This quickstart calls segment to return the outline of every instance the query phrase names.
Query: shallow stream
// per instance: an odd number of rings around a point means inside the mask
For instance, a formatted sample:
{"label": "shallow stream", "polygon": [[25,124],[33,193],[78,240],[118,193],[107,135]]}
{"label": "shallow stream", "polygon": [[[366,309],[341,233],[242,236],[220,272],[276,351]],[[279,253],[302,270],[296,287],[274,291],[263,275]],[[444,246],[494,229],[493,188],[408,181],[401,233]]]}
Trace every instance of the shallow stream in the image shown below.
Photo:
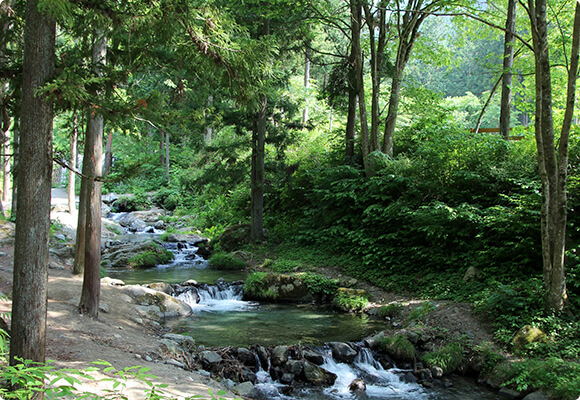
{"label": "shallow stream", "polygon": [[[180,283],[189,280],[211,284],[196,290],[196,296],[189,292],[182,293],[179,299],[189,304],[192,309],[192,316],[167,322],[168,326],[176,333],[186,334],[193,337],[197,343],[208,347],[292,344],[305,344],[322,345],[326,342],[355,342],[385,328],[384,321],[370,319],[366,316],[338,313],[328,308],[309,304],[304,305],[262,304],[242,300],[241,285],[229,285],[222,282],[232,282],[245,279],[247,274],[212,270],[208,267],[208,263],[196,254],[197,248],[187,245],[168,244],[168,248],[174,252],[176,258],[172,263],[149,269],[129,270],[111,269],[106,272],[111,277],[121,279],[128,284],[157,282]],[[405,371],[394,369],[384,370],[368,351],[361,352],[353,364],[338,363],[328,354],[322,367],[339,376],[332,387],[295,391],[288,395],[281,394],[282,385],[272,380],[266,371],[259,372],[257,387],[262,399],[343,400],[357,399],[376,400],[494,400],[502,398],[497,393],[463,378],[452,378],[453,386],[448,388],[428,389],[415,383],[404,383],[401,378]],[[348,390],[348,385],[356,378],[363,378],[367,385],[366,392],[356,396]]]}

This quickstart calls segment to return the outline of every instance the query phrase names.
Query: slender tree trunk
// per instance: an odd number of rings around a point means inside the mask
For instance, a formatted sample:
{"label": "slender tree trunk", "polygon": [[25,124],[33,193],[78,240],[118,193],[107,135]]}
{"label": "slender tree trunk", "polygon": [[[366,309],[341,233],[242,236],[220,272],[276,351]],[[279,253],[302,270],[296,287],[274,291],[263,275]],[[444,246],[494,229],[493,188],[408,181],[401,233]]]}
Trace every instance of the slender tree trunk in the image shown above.
{"label": "slender tree trunk", "polygon": [[[7,99],[4,97],[8,90],[8,83],[3,83],[0,92],[0,101],[2,105],[1,110],[1,120],[2,138],[3,142],[1,147],[3,152],[2,161],[3,184],[2,189],[2,202],[8,202],[10,198],[10,155],[9,157],[10,149],[10,117],[7,108]],[[3,55],[0,59],[4,59]]]}
{"label": "slender tree trunk", "polygon": [[[102,177],[104,119],[102,114],[95,109],[90,112],[87,121],[87,132],[84,162],[88,164],[87,199],[86,231],[85,244],[85,263],[82,292],[79,307],[80,312],[94,318],[98,317],[100,294],[101,231],[101,202],[102,182],[98,179]],[[93,64],[98,76],[102,74],[101,68],[105,65],[106,57],[106,38],[104,28],[96,29],[93,47]]]}
{"label": "slender tree trunk", "polygon": [[165,147],[165,161],[166,175],[168,182],[170,178],[170,138],[169,133],[166,132],[165,137],[165,142],[166,140]]}
{"label": "slender tree trunk", "polygon": [[361,17],[362,19],[360,3],[356,0],[350,0],[350,11],[351,45],[348,63],[349,72],[348,75],[348,82],[349,86],[348,91],[349,95],[345,141],[345,159],[352,160],[354,156],[355,133],[357,109],[358,83],[359,79],[357,67],[361,55],[360,41]]}
{"label": "slender tree trunk", "polygon": [[264,172],[265,144],[267,117],[267,99],[263,97],[261,107],[257,115],[255,127],[252,133],[252,159],[251,182],[251,226],[250,237],[253,242],[259,242],[264,240],[263,223],[264,189]]}
{"label": "slender tree trunk", "polygon": [[20,128],[19,118],[18,117],[19,113],[17,113],[14,120],[13,133],[13,140],[12,151],[13,155],[12,178],[12,191],[11,214],[11,218],[16,218],[17,208],[17,186],[18,188],[17,180],[18,182],[17,176],[19,156]]}
{"label": "slender tree trunk", "polygon": [[394,136],[400,97],[400,90],[402,82],[402,75],[403,71],[396,71],[392,81],[388,110],[385,122],[384,138],[383,147],[383,152],[388,155],[392,156],[394,148]]}
{"label": "slender tree trunk", "polygon": [[[206,132],[204,136],[204,141],[207,146],[211,145],[212,139],[212,138],[214,131],[213,127],[212,127],[208,125],[206,128]],[[208,109],[213,106],[213,95],[209,95],[207,103]],[[205,116],[205,111],[204,113],[204,118]]]}
{"label": "slender tree trunk", "polygon": [[309,117],[308,98],[308,94],[310,87],[310,67],[311,69],[310,53],[309,49],[306,49],[305,56],[304,84],[305,91],[306,95],[306,103],[304,107],[303,113],[302,124],[304,127],[308,123]]}
{"label": "slender tree trunk", "polygon": [[503,74],[502,75],[502,88],[499,125],[500,133],[505,140],[509,139],[510,126],[511,106],[513,72],[514,52],[514,46],[515,40],[514,33],[516,29],[516,12],[517,0],[509,0],[508,5],[508,12],[506,20],[506,29],[504,43]]}
{"label": "slender tree trunk", "polygon": [[103,176],[105,176],[109,173],[112,166],[113,160],[112,148],[113,138],[113,131],[109,130],[107,137],[105,154],[105,158],[103,170]]}
{"label": "slender tree trunk", "polygon": [[73,117],[73,126],[70,138],[70,156],[69,163],[71,169],[68,174],[68,207],[70,215],[75,213],[76,207],[75,178],[75,174],[73,170],[76,170],[77,149],[78,137],[78,121],[76,112]]}
{"label": "slender tree trunk", "polygon": [[[82,162],[82,175],[80,188],[79,201],[76,236],[75,247],[75,255],[73,267],[73,274],[83,274],[85,267],[85,257],[86,235],[87,208],[88,206],[88,183],[86,177],[89,173],[89,166],[85,159],[87,158],[86,145],[86,139],[85,142],[85,155]],[[88,135],[85,132],[85,139]],[[88,120],[87,122],[87,131],[88,129]]]}
{"label": "slender tree trunk", "polygon": [[371,51],[370,65],[372,89],[371,98],[371,124],[369,146],[370,144],[370,152],[380,150],[379,130],[380,116],[380,110],[379,105],[382,69],[386,39],[385,9],[381,6],[378,11],[379,17],[375,20],[375,14],[371,12],[371,6],[365,1],[363,6],[365,18],[368,26],[374,27],[377,20],[379,31],[378,39],[375,35],[375,29],[369,29],[370,53]]}
{"label": "slender tree trunk", "polygon": [[[14,251],[12,322],[10,346],[10,365],[21,363],[16,358],[21,358],[39,362],[45,362],[46,338],[47,291],[50,225],[50,208],[52,165],[52,135],[53,105],[51,100],[38,92],[42,85],[53,77],[55,60],[55,20],[39,12],[37,0],[29,0],[26,4],[24,43],[24,56],[22,80],[21,146],[20,165],[18,176],[18,207]],[[34,398],[43,398],[41,394]]]}
{"label": "slender tree trunk", "polygon": [[[537,145],[539,169],[541,178],[543,199],[541,217],[543,268],[545,290],[544,301],[546,310],[551,313],[560,313],[564,308],[567,296],[564,269],[565,240],[567,211],[566,187],[568,160],[567,155],[568,139],[567,135],[560,138],[559,147],[560,161],[556,153],[552,109],[552,93],[549,54],[548,29],[545,0],[529,0],[533,42],[536,67],[536,111],[535,132]],[[569,90],[571,85],[575,85],[577,70],[569,78]],[[575,34],[578,35],[577,24],[575,20]]]}

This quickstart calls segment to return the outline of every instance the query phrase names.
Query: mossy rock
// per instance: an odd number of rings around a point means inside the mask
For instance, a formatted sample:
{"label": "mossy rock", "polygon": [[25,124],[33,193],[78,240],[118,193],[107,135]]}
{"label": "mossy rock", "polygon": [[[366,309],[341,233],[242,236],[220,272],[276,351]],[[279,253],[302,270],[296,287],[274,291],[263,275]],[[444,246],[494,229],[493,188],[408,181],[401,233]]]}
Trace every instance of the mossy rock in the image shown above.
{"label": "mossy rock", "polygon": [[251,300],[273,301],[294,302],[299,302],[310,301],[314,298],[305,282],[299,276],[291,275],[258,272],[251,275],[246,281],[244,288],[247,298]]}
{"label": "mossy rock", "polygon": [[151,267],[162,264],[166,264],[174,258],[173,254],[155,242],[147,242],[135,243],[123,242],[111,246],[103,251],[102,260],[103,264],[109,267],[118,268],[144,268]]}
{"label": "mossy rock", "polygon": [[538,342],[542,342],[546,341],[547,337],[543,331],[536,327],[530,325],[526,325],[519,330],[516,334],[512,340],[512,344],[516,350],[524,350],[527,345]]}

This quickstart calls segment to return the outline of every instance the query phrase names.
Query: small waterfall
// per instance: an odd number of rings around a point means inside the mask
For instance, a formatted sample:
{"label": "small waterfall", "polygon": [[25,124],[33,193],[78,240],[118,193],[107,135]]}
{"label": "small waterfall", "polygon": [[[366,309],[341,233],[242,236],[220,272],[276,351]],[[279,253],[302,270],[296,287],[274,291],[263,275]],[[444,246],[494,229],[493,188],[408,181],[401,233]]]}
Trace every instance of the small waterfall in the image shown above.
{"label": "small waterfall", "polygon": [[200,256],[197,252],[199,248],[191,243],[182,243],[169,242],[163,243],[163,247],[170,251],[174,254],[174,258],[170,264],[162,265],[158,266],[158,268],[178,267],[180,266],[189,267],[193,265],[200,268],[206,268],[208,264],[207,260]]}
{"label": "small waterfall", "polygon": [[243,284],[239,283],[219,283],[215,285],[209,285],[203,284],[187,290],[177,296],[178,299],[186,303],[191,307],[193,311],[219,312],[234,311],[240,311],[252,307],[256,304],[242,300],[243,294]]}

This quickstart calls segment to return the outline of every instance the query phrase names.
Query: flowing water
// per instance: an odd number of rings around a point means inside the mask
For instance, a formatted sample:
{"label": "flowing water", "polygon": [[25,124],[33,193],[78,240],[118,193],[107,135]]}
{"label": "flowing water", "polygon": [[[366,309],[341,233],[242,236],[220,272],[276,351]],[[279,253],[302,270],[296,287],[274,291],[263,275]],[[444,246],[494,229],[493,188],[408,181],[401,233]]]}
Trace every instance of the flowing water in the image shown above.
{"label": "flowing water", "polygon": [[355,315],[336,312],[329,308],[308,304],[262,304],[242,300],[243,294],[240,287],[232,286],[225,290],[219,290],[216,286],[197,291],[200,301],[188,291],[177,297],[191,306],[194,312],[191,317],[168,322],[173,332],[191,335],[198,343],[208,346],[241,346],[246,347],[254,344],[267,345],[306,343],[317,344],[332,341],[355,341],[385,328],[384,322],[370,319],[365,315]]}

